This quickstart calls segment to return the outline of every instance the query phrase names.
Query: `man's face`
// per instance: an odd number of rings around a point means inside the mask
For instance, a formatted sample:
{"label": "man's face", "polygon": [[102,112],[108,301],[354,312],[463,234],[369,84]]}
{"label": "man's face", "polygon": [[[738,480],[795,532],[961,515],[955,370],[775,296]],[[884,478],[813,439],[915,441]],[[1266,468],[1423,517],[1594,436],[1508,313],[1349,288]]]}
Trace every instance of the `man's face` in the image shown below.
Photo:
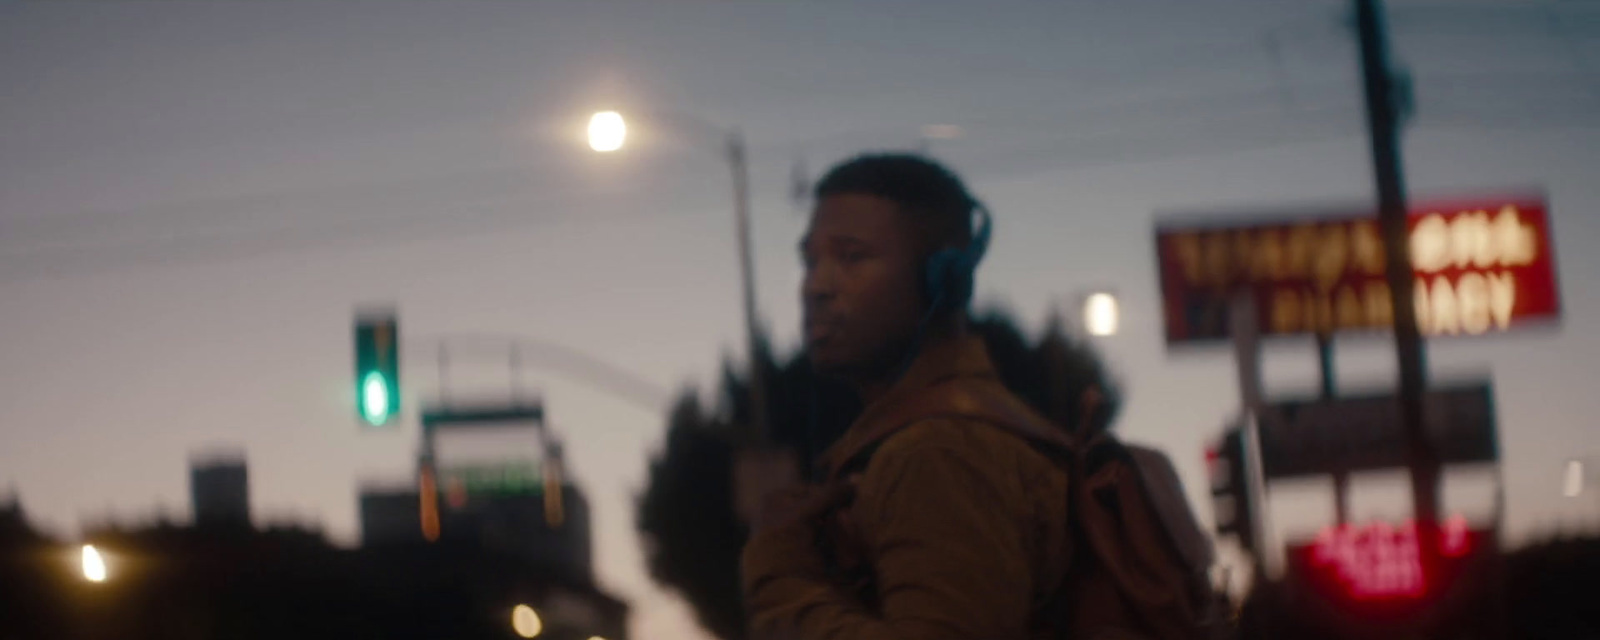
{"label": "man's face", "polygon": [[919,249],[911,224],[892,201],[868,194],[839,194],[821,198],[813,212],[808,232],[800,247],[806,270],[801,292],[804,311],[804,337],[810,362],[820,372],[848,377],[880,374],[902,358],[922,313]]}

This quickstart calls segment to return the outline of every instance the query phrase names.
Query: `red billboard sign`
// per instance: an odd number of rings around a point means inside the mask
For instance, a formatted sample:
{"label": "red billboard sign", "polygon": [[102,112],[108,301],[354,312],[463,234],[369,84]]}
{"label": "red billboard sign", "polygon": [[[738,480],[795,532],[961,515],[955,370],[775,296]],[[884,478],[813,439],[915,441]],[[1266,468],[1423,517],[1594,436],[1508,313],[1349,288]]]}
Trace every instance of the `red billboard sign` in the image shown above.
{"label": "red billboard sign", "polygon": [[[1385,273],[1385,246],[1377,217],[1359,213],[1334,213],[1271,221],[1178,223],[1157,225],[1156,242],[1167,342],[1178,343],[1228,339],[1229,298],[1240,291],[1255,294],[1260,331],[1265,335],[1293,335],[1319,332],[1382,331],[1392,326],[1392,303]],[[1415,277],[1415,302],[1421,331],[1427,336],[1480,335],[1558,319],[1560,308],[1546,204],[1541,196],[1423,203],[1411,207],[1409,239]]]}

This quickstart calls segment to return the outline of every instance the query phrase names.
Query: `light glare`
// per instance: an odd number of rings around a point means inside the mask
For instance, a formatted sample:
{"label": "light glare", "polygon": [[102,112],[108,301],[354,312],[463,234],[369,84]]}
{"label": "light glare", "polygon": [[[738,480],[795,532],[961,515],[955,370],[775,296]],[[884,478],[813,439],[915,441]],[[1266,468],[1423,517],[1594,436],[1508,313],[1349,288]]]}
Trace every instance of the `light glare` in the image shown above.
{"label": "light glare", "polygon": [[1578,460],[1568,460],[1565,471],[1564,493],[1565,497],[1572,498],[1578,497],[1582,493],[1583,487],[1583,463]]}
{"label": "light glare", "polygon": [[591,117],[588,127],[588,138],[591,148],[598,152],[612,152],[620,149],[625,142],[627,129],[626,124],[622,116],[614,111],[604,111],[596,113]]}
{"label": "light glare", "polygon": [[103,558],[99,551],[92,545],[85,544],[82,548],[82,569],[84,577],[88,580],[96,583],[105,581],[107,577],[107,569]]}
{"label": "light glare", "polygon": [[521,638],[534,638],[542,632],[542,622],[536,612],[529,606],[525,604],[519,604],[513,609],[512,624],[514,630]]}

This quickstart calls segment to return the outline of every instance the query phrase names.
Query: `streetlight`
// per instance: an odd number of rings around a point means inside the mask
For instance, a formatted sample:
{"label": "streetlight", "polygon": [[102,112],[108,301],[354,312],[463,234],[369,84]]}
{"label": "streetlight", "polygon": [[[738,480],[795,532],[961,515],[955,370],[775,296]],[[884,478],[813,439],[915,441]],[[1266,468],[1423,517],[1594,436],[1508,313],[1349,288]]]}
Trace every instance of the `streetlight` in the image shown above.
{"label": "streetlight", "polygon": [[588,137],[591,148],[598,152],[610,152],[618,150],[622,147],[626,139],[627,128],[625,122],[620,114],[614,111],[604,111],[596,113],[591,117],[588,128]]}
{"label": "streetlight", "polygon": [[[710,134],[720,140],[720,149],[731,170],[736,230],[742,282],[744,311],[750,360],[750,397],[752,420],[751,428],[759,442],[767,440],[765,374],[758,359],[759,348],[756,316],[754,278],[750,239],[748,171],[745,144],[741,132],[712,125],[698,119],[675,114],[664,117],[660,114],[651,114],[655,119],[669,122]],[[588,137],[590,148],[598,152],[609,152],[621,149],[626,139],[627,126],[624,117],[616,111],[601,111],[592,115],[589,122]]]}
{"label": "streetlight", "polygon": [[1105,292],[1097,292],[1089,295],[1084,299],[1083,308],[1083,325],[1088,333],[1093,336],[1102,337],[1115,335],[1119,327],[1119,309],[1118,302],[1113,294]]}
{"label": "streetlight", "polygon": [[86,580],[97,583],[104,582],[107,578],[107,568],[103,556],[93,544],[84,544],[81,550],[81,562],[82,572]]}

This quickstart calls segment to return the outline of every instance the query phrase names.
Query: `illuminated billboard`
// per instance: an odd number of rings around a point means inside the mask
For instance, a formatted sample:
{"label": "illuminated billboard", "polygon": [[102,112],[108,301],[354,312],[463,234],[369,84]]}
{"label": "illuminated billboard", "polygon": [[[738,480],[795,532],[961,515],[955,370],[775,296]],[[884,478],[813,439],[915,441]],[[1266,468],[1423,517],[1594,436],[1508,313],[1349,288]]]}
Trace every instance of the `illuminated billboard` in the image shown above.
{"label": "illuminated billboard", "polygon": [[[1386,331],[1393,326],[1393,309],[1385,272],[1385,247],[1378,218],[1366,213],[1334,211],[1255,221],[1176,221],[1157,225],[1156,246],[1168,344],[1227,340],[1229,302],[1234,293],[1254,293],[1262,335]],[[1425,336],[1479,335],[1558,320],[1560,308],[1546,203],[1542,195],[1419,203],[1412,207],[1409,228],[1419,326]]]}

